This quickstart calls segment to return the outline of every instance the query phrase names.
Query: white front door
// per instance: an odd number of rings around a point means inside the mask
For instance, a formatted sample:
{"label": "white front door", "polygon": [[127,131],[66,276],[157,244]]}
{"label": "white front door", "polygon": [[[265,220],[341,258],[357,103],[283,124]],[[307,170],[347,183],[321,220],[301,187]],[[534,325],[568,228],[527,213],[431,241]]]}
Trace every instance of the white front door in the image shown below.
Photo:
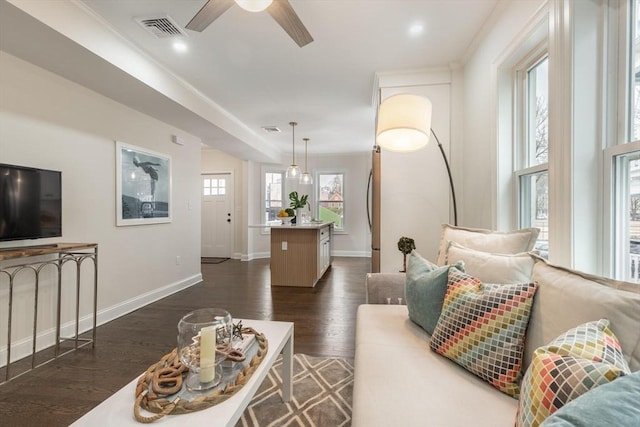
{"label": "white front door", "polygon": [[232,240],[233,220],[232,216],[233,180],[233,175],[230,173],[221,173],[217,174],[203,174],[201,182],[202,184],[202,240],[201,257],[217,257],[230,258],[232,254]]}

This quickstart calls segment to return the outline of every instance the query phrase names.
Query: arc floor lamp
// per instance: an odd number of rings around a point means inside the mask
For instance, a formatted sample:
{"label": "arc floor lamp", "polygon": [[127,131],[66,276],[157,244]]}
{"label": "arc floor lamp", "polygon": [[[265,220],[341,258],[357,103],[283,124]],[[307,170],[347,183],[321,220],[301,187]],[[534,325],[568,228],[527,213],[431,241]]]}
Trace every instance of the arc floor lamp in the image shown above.
{"label": "arc floor lamp", "polygon": [[431,126],[432,105],[429,99],[418,95],[404,93],[391,96],[383,100],[379,107],[376,134],[376,142],[383,149],[398,152],[408,152],[420,150],[427,145],[432,133],[438,145],[447,170],[453,203],[454,223],[457,227],[457,206],[454,186],[450,166],[443,147]]}

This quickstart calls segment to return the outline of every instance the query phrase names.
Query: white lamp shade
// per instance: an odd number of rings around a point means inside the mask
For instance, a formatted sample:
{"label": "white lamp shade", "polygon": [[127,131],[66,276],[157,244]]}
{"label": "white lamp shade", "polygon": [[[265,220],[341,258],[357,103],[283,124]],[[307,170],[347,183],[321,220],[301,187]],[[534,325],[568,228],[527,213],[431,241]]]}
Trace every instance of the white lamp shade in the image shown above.
{"label": "white lamp shade", "polygon": [[428,144],[430,134],[432,105],[429,99],[417,95],[403,93],[386,98],[379,107],[376,141],[383,149],[399,152],[407,152],[419,150]]}
{"label": "white lamp shade", "polygon": [[271,5],[273,0],[234,0],[238,5],[245,10],[252,12],[260,12],[264,10]]}

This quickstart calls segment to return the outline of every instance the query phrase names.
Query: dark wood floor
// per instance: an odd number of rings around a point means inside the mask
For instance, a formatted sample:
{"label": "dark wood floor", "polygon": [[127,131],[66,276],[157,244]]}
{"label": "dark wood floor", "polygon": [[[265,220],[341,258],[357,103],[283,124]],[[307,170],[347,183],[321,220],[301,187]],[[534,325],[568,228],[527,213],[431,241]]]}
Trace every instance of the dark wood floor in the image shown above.
{"label": "dark wood floor", "polygon": [[219,264],[202,264],[203,282],[99,327],[95,350],[88,347],[79,349],[20,377],[0,387],[0,426],[66,426],[73,422],[129,382],[176,345],[176,326],[180,318],[189,311],[205,307],[221,307],[227,309],[234,317],[295,322],[294,352],[320,356],[354,357],[356,307],[364,302],[364,277],[370,266],[370,258],[334,258],[333,266],[314,288],[298,288],[270,287],[268,259],[245,262],[229,260]]}

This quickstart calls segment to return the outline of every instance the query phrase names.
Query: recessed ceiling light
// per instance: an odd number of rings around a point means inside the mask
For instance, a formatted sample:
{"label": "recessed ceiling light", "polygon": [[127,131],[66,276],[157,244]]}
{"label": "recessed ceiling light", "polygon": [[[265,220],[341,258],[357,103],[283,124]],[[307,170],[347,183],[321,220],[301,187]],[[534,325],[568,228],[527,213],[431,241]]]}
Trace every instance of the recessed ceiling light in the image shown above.
{"label": "recessed ceiling light", "polygon": [[188,46],[183,42],[179,41],[175,41],[174,43],[173,41],[173,48],[178,52],[185,52],[188,50]]}
{"label": "recessed ceiling light", "polygon": [[421,24],[413,24],[409,29],[409,34],[412,36],[417,36],[423,33],[424,31],[424,26]]}

